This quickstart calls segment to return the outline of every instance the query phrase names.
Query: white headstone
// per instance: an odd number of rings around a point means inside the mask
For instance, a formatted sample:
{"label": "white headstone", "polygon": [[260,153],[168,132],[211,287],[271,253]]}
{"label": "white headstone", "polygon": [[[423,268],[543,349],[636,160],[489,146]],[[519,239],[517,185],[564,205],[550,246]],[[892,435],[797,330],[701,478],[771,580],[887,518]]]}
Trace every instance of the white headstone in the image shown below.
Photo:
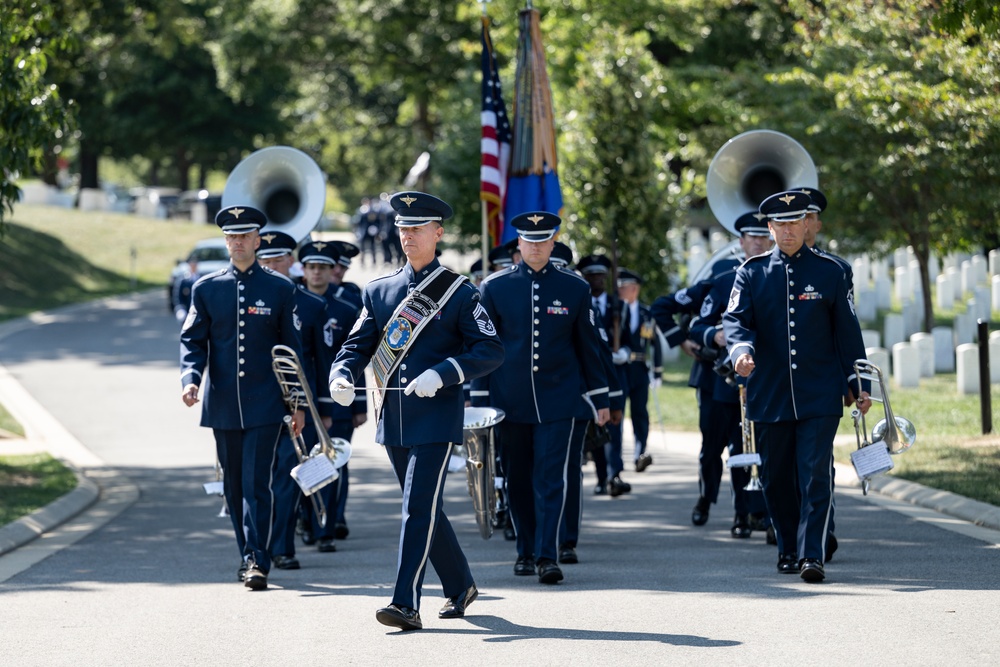
{"label": "white headstone", "polygon": [[934,253],[930,253],[928,260],[928,268],[929,280],[932,284],[940,273],[940,266],[938,258]]}
{"label": "white headstone", "polygon": [[904,334],[907,339],[913,334],[921,329],[922,305],[922,300],[918,302],[912,300],[908,300],[902,303],[902,315],[904,322]]}
{"label": "white headstone", "polygon": [[972,343],[975,335],[975,324],[971,317],[971,313],[966,312],[956,314],[954,321],[954,343],[955,347],[963,344]]}
{"label": "white headstone", "polygon": [[884,320],[883,339],[884,347],[891,349],[897,344],[907,340],[904,324],[903,315],[896,313],[887,313]]}
{"label": "white headstone", "polygon": [[911,335],[910,342],[917,348],[919,355],[919,371],[920,377],[933,377],[935,370],[935,346],[934,337],[931,333],[919,332]]}
{"label": "white headstone", "polygon": [[689,229],[687,232],[687,245],[690,250],[696,247],[700,247],[704,248],[705,243],[704,241],[704,237],[701,230],[697,229]]}
{"label": "white headstone", "polygon": [[992,299],[991,292],[991,288],[979,285],[974,288],[974,300],[976,304],[974,315],[977,319],[981,319],[986,322],[989,322],[991,318],[991,303]]}
{"label": "white headstone", "polygon": [[955,301],[961,300],[962,296],[961,279],[960,272],[953,268],[948,268],[946,273],[949,277],[953,290],[953,297]]}
{"label": "white headstone", "polygon": [[891,309],[891,299],[892,287],[890,279],[884,275],[880,275],[874,279],[874,289],[876,297],[877,308],[883,310]]}
{"label": "white headstone", "polygon": [[731,241],[732,237],[726,232],[716,230],[711,232],[709,243],[712,254],[715,253]]}
{"label": "white headstone", "polygon": [[890,274],[888,267],[888,263],[886,259],[882,258],[883,259],[873,260],[870,267],[871,277],[873,281],[879,278],[888,278]]}
{"label": "white headstone", "polygon": [[991,278],[991,307],[993,312],[1000,313],[1000,275],[993,275]]}
{"label": "white headstone", "polygon": [[897,387],[918,387],[920,376],[920,354],[916,346],[908,342],[903,342],[892,345],[892,359],[893,377]]}
{"label": "white headstone", "polygon": [[898,248],[894,250],[892,257],[893,257],[892,264],[894,268],[905,267],[907,264],[909,259],[907,255],[907,248]]}
{"label": "white headstone", "polygon": [[855,290],[855,306],[857,318],[861,322],[869,323],[874,322],[877,313],[876,304],[876,295],[871,289]]}
{"label": "white headstone", "polygon": [[695,245],[690,248],[687,261],[687,267],[689,279],[694,276],[702,267],[706,263],[707,259],[703,245]]}
{"label": "white headstone", "polygon": [[937,275],[936,284],[936,306],[939,311],[951,311],[954,307],[954,291],[951,282],[951,274],[945,273]]}
{"label": "white headstone", "polygon": [[854,273],[855,287],[863,285],[867,286],[871,280],[871,264],[868,256],[859,256],[852,261],[852,268]]}
{"label": "white headstone", "polygon": [[79,195],[79,209],[82,211],[100,211],[105,209],[107,200],[107,196],[103,190],[94,188],[81,188]]}
{"label": "white headstone", "polygon": [[971,291],[974,286],[974,274],[970,259],[962,262],[960,273],[960,278],[962,293],[963,295]]}
{"label": "white headstone", "polygon": [[192,204],[191,211],[191,220],[195,223],[204,224],[208,222],[208,214],[207,203],[199,201]]}
{"label": "white headstone", "polygon": [[990,275],[993,276],[1000,275],[1000,249],[994,249],[989,252],[988,259],[988,266]]}
{"label": "white headstone", "polygon": [[912,287],[910,277],[909,267],[905,266],[895,268],[894,273],[894,281],[895,295],[898,301],[903,302],[912,297],[911,291]]}
{"label": "white headstone", "polygon": [[[866,349],[866,356],[869,362],[879,368],[882,372],[884,380],[888,381],[891,376],[891,369],[889,353],[885,348],[879,347],[870,347]],[[877,382],[872,384],[871,396],[881,400],[882,394]]]}
{"label": "white headstone", "polygon": [[935,372],[944,373],[949,373],[954,372],[955,368],[954,343],[953,341],[954,333],[952,328],[943,326],[933,327],[932,333],[934,344],[934,364]]}
{"label": "white headstone", "polygon": [[970,343],[960,345],[956,348],[957,368],[957,389],[959,394],[967,395],[979,393],[979,373],[978,346]]}
{"label": "white headstone", "polygon": [[880,348],[881,337],[880,334],[877,330],[867,329],[862,329],[862,336],[865,349],[872,348]]}
{"label": "white headstone", "polygon": [[990,372],[990,380],[991,384],[996,384],[1000,383],[1000,331],[995,331],[990,334],[988,343]]}
{"label": "white headstone", "polygon": [[970,259],[971,273],[972,274],[973,286],[983,285],[987,283],[987,266],[986,259],[984,256],[977,254]]}

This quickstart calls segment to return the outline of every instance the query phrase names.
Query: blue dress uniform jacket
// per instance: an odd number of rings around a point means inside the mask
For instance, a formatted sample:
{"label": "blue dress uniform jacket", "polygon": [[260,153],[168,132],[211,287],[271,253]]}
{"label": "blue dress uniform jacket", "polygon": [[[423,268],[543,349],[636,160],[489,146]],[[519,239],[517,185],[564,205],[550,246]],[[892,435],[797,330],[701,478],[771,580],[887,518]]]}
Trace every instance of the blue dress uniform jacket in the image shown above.
{"label": "blue dress uniform jacket", "polygon": [[[329,371],[335,358],[346,340],[350,331],[356,322],[361,311],[360,294],[356,302],[346,295],[344,287],[330,284],[323,297],[326,303],[327,319],[324,329],[324,334],[329,341],[331,352],[321,376],[325,378],[329,376]],[[342,406],[334,402],[325,387],[319,391],[319,412],[324,417],[329,416],[335,421],[351,421],[354,414],[367,412],[367,393],[361,390],[365,385],[364,374],[362,374],[357,385],[359,389],[351,406]]]}
{"label": "blue dress uniform jacket", "polygon": [[850,288],[842,264],[804,246],[791,257],[776,247],[770,252],[748,259],[738,270],[724,319],[724,325],[731,362],[747,351],[754,356],[756,368],[747,381],[748,419],[760,422],[790,421],[822,416],[840,416],[843,412],[843,388],[854,380],[853,362],[866,356],[860,329],[849,295]]}
{"label": "blue dress uniform jacket", "polygon": [[[256,262],[244,273],[232,265],[204,277],[195,284],[192,296],[192,306],[181,333],[181,384],[201,385],[207,369],[209,385],[204,392],[201,425],[215,429],[242,430],[270,424],[280,424],[287,412],[278,383],[272,369],[271,348],[279,343],[291,347],[302,359],[301,324],[296,312],[295,287],[289,279],[262,267]],[[227,311],[234,316],[219,316]]]}
{"label": "blue dress uniform jacket", "polygon": [[[609,407],[608,382],[600,360],[601,345],[587,283],[574,273],[556,268],[550,263],[537,272],[523,263],[489,276],[482,284],[483,305],[493,318],[506,347],[506,362],[486,378],[473,382],[473,405],[499,407],[505,411],[507,421],[531,424],[574,418],[591,420],[597,410]],[[584,401],[569,399],[583,395]]]}
{"label": "blue dress uniform jacket", "polygon": [[[503,362],[504,348],[487,313],[480,304],[480,293],[467,281],[450,298],[435,318],[409,347],[405,358],[386,382],[387,388],[375,439],[380,443],[408,447],[431,443],[458,443],[463,441],[464,405],[462,385],[466,378],[476,378],[490,372]],[[409,292],[440,265],[436,259],[416,274],[409,263],[390,275],[370,281],[364,290],[362,312],[336,359],[330,374],[330,381],[338,377],[345,378],[356,385],[374,353],[384,330],[397,307]],[[427,369],[434,369],[443,380],[443,387],[432,397],[423,398],[392,389],[402,389]]]}

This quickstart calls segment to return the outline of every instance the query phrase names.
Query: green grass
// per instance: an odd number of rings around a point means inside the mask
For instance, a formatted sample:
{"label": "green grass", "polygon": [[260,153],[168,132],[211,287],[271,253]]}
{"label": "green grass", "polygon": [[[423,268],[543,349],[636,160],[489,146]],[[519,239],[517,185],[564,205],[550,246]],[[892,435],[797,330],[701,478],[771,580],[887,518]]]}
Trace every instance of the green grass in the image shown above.
{"label": "green grass", "polygon": [[[918,388],[896,388],[890,381],[889,392],[894,415],[912,420],[917,430],[916,444],[909,450],[894,457],[895,468],[890,475],[1000,506],[1000,386],[994,385],[991,392],[993,424],[993,435],[982,436],[979,395],[964,396],[957,394],[955,374],[939,374],[932,378],[922,378]],[[665,428],[669,430],[698,431],[698,412],[693,389],[686,386],[691,362],[686,356],[678,361],[665,365],[664,381],[659,391],[659,399]],[[837,436],[849,436],[850,444],[835,447],[835,456],[838,461],[849,464],[850,452],[856,448],[855,428],[846,408]],[[866,419],[869,432],[883,414],[881,404],[875,404]],[[652,405],[651,418],[655,421]]]}
{"label": "green grass", "polygon": [[216,226],[144,218],[128,215],[98,212],[83,212],[55,207],[18,205],[4,227],[0,243],[0,320],[15,318],[37,311],[166,284],[169,275],[177,260],[185,256],[196,241],[219,235]]}
{"label": "green grass", "polygon": [[0,457],[0,526],[5,525],[47,504],[74,489],[78,483],[74,473],[57,460],[46,454],[25,455]]}
{"label": "green grass", "polygon": [[0,404],[0,431],[5,431],[20,437],[24,437],[24,433],[23,428],[19,422]]}

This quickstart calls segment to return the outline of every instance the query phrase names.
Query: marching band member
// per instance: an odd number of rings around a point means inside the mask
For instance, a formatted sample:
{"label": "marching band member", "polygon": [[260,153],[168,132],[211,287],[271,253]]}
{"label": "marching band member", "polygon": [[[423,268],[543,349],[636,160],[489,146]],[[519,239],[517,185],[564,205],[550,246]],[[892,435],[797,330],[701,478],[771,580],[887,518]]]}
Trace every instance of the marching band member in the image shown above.
{"label": "marching band member", "polygon": [[[231,259],[230,266],[201,278],[194,286],[191,306],[180,336],[182,399],[189,408],[199,401],[198,392],[207,371],[209,385],[205,388],[201,424],[214,430],[218,458],[224,471],[224,494],[242,558],[238,576],[252,591],[266,588],[270,563],[269,544],[272,516],[272,467],[287,410],[270,362],[273,345],[284,344],[302,355],[300,321],[296,313],[295,288],[291,280],[260,267],[254,254],[260,242],[259,230],[267,221],[263,213],[248,206],[230,206],[217,213],[216,224],[222,229]],[[300,433],[304,422],[304,411],[294,413],[293,428]]]}
{"label": "marching band member", "polygon": [[399,192],[390,198],[407,264],[390,275],[372,280],[363,291],[363,309],[329,373],[332,399],[345,406],[353,404],[356,384],[370,360],[376,384],[376,440],[384,445],[402,490],[402,525],[396,581],[391,603],[375,612],[379,623],[406,630],[423,628],[419,610],[422,585],[428,558],[439,576],[447,601],[439,612],[439,618],[459,618],[479,595],[469,565],[443,509],[443,488],[454,443],[463,441],[464,407],[462,384],[466,377],[477,378],[500,366],[505,351],[488,313],[479,302],[480,294],[465,277],[441,267],[434,253],[444,233],[442,222],[453,214],[450,206],[436,197],[420,192]]}
{"label": "marching band member", "polygon": [[[271,542],[272,565],[279,569],[300,569],[300,563],[296,557],[294,544],[296,513],[302,498],[301,490],[289,474],[299,461],[293,444],[286,431],[279,444],[272,487],[274,491],[274,527]],[[296,311],[301,323],[302,343],[301,363],[313,397],[317,396],[317,378],[325,378],[333,357],[331,342],[325,332],[328,319],[326,302],[320,297],[298,288],[295,293]],[[269,230],[260,236],[261,242],[256,254],[259,263],[267,269],[289,278],[297,243],[291,236],[283,232]],[[308,411],[303,432],[305,442],[316,442],[315,429],[325,427],[314,424]]]}
{"label": "marching band member", "polygon": [[[854,360],[865,357],[864,343],[849,295],[850,287],[839,263],[804,246],[805,220],[811,198],[800,190],[774,194],[763,201],[758,211],[768,217],[768,226],[777,243],[771,252],[750,258],[739,268],[723,322],[729,357],[737,374],[747,378],[747,418],[755,422],[762,461],[761,476],[766,506],[776,531],[779,552],[778,569],[780,573],[797,573],[808,583],[825,579],[825,548],[832,494],[833,442],[842,414],[844,387],[855,381]],[[871,403],[865,382],[856,403],[866,413]]]}
{"label": "marching band member", "polygon": [[489,276],[481,286],[483,305],[491,315],[506,349],[505,363],[487,377],[473,382],[473,404],[499,407],[507,415],[498,427],[518,555],[514,569],[515,576],[537,574],[540,582],[553,585],[564,578],[558,563],[558,533],[566,499],[566,478],[571,452],[582,446],[583,432],[576,420],[592,418],[602,425],[609,420],[608,384],[599,360],[599,344],[586,283],[573,273],[555,268],[550,261],[560,217],[547,212],[531,212],[518,215],[510,223],[518,232],[522,262],[511,269]]}

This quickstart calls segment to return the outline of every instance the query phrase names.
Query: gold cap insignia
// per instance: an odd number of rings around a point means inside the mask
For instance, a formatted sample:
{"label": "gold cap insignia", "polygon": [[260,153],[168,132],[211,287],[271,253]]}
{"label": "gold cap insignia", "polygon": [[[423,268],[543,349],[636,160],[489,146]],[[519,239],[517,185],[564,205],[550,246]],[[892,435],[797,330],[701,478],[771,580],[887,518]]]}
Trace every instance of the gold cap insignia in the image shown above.
{"label": "gold cap insignia", "polygon": [[779,200],[784,202],[786,205],[790,205],[790,203],[796,199],[795,195],[790,194],[783,197],[779,198]]}
{"label": "gold cap insignia", "polygon": [[764,220],[768,218],[767,217],[766,215],[760,213],[756,213],[752,216],[759,222]]}
{"label": "gold cap insignia", "polygon": [[233,217],[238,219],[241,214],[245,212],[245,209],[237,208],[233,208],[230,212],[233,216]]}
{"label": "gold cap insignia", "polygon": [[417,201],[417,199],[408,195],[399,199],[403,202],[408,206],[406,207],[410,207],[413,202]]}
{"label": "gold cap insignia", "polygon": [[313,246],[317,251],[321,251],[329,244],[323,243],[325,242],[318,241],[313,244]]}
{"label": "gold cap insignia", "polygon": [[536,225],[540,222],[544,220],[543,216],[536,215],[526,218],[531,222]]}
{"label": "gold cap insignia", "polygon": [[261,237],[262,240],[269,244],[276,238],[276,234],[268,234]]}

